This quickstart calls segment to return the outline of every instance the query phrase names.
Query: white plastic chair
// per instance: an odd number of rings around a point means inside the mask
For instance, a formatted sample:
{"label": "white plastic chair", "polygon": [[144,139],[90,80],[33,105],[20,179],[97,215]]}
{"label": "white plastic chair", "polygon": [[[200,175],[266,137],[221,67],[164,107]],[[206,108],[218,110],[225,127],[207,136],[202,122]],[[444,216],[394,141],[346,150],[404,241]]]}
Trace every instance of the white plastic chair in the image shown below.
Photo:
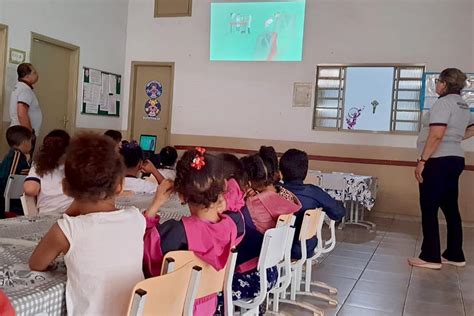
{"label": "white plastic chair", "polygon": [[234,301],[234,306],[240,307],[242,311],[240,315],[258,315],[259,311],[259,307],[264,301],[268,293],[267,289],[268,285],[267,276],[267,269],[283,264],[286,256],[286,247],[282,247],[282,245],[286,245],[289,234],[290,227],[287,225],[283,225],[283,226],[270,229],[265,232],[264,238],[258,262],[257,268],[260,273],[260,291],[258,296],[249,300],[242,300]]}
{"label": "white plastic chair", "polygon": [[5,203],[5,212],[10,211],[10,200],[13,199],[20,199],[21,196],[24,192],[23,184],[27,176],[25,175],[10,175],[10,176],[7,182],[4,193]]}
{"label": "white plastic chair", "polygon": [[39,212],[36,202],[36,198],[34,197],[23,194],[20,198],[21,204],[23,209],[24,215],[31,218],[37,216]]}
{"label": "white plastic chair", "polygon": [[232,249],[225,267],[224,269],[217,271],[210,265],[199,258],[191,251],[172,251],[165,255],[162,271],[162,275],[170,273],[175,270],[191,262],[201,268],[200,280],[198,283],[194,293],[190,296],[194,300],[186,300],[184,308],[184,315],[193,315],[193,311],[195,300],[204,297],[221,292],[224,294],[224,313],[229,316],[233,314],[232,289],[232,283],[237,257],[237,251]]}
{"label": "white plastic chair", "polygon": [[147,279],[140,282],[134,287],[129,303],[128,316],[155,315],[159,316],[178,315],[183,315],[185,304],[188,300],[194,302],[195,296],[197,289],[201,272],[201,268],[190,261],[189,263],[169,274]]}
{"label": "white plastic chair", "polygon": [[[325,190],[335,191],[339,191],[342,193],[336,196],[335,199],[342,202],[346,210],[346,213],[340,225],[339,224],[339,229],[341,229],[345,226],[345,222],[347,214],[348,207],[346,199],[346,195],[347,183],[346,176],[350,174],[336,173],[326,173],[322,175],[320,187]],[[349,212],[352,217],[352,201],[349,201]]]}

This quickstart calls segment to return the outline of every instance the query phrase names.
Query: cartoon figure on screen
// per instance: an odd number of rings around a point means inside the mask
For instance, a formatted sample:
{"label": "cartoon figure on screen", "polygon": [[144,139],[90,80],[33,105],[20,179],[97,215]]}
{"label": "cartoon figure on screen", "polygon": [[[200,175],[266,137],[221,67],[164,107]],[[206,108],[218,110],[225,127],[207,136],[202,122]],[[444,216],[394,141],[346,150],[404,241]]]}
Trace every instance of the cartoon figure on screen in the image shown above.
{"label": "cartoon figure on screen", "polygon": [[347,124],[347,128],[351,130],[355,127],[357,123],[357,119],[361,116],[362,112],[363,111],[365,107],[364,106],[361,108],[352,107],[348,112],[345,119]]}
{"label": "cartoon figure on screen", "polygon": [[279,51],[279,38],[282,33],[288,33],[294,26],[294,21],[295,17],[288,14],[284,14],[277,12],[265,20],[264,24],[265,32],[258,37],[256,51],[257,59],[263,59],[261,60],[271,61],[275,59]]}

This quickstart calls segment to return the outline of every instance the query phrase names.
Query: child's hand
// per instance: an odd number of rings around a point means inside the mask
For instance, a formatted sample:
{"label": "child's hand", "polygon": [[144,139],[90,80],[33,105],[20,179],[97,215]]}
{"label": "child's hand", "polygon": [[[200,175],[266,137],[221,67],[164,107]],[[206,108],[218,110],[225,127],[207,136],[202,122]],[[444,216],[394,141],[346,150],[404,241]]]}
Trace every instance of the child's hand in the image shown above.
{"label": "child's hand", "polygon": [[141,171],[144,173],[153,173],[157,171],[156,167],[153,164],[150,160],[146,160],[143,164],[141,168]]}
{"label": "child's hand", "polygon": [[173,191],[173,187],[174,185],[173,181],[169,180],[165,180],[159,185],[152,203],[150,207],[147,209],[146,214],[148,217],[152,217],[156,215],[157,214],[159,209],[164,203],[168,201]]}

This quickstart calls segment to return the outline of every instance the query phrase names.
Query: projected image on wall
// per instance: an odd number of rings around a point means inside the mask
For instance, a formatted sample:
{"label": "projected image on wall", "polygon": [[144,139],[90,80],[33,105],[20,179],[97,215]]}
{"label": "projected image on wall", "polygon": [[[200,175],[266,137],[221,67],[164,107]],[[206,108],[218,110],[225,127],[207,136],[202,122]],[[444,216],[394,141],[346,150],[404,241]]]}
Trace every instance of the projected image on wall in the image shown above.
{"label": "projected image on wall", "polygon": [[305,0],[296,0],[279,2],[211,3],[210,60],[221,61],[302,61],[302,53],[304,32]]}

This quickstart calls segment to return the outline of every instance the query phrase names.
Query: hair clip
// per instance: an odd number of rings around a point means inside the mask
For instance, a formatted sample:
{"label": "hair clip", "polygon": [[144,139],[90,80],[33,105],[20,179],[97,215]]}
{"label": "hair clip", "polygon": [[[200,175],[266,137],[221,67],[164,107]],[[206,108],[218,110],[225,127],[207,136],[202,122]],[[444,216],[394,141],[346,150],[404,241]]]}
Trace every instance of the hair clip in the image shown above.
{"label": "hair clip", "polygon": [[196,151],[198,152],[194,158],[191,164],[191,167],[196,168],[194,169],[199,170],[201,169],[206,165],[205,161],[204,154],[206,151],[206,149],[201,147],[196,147]]}

